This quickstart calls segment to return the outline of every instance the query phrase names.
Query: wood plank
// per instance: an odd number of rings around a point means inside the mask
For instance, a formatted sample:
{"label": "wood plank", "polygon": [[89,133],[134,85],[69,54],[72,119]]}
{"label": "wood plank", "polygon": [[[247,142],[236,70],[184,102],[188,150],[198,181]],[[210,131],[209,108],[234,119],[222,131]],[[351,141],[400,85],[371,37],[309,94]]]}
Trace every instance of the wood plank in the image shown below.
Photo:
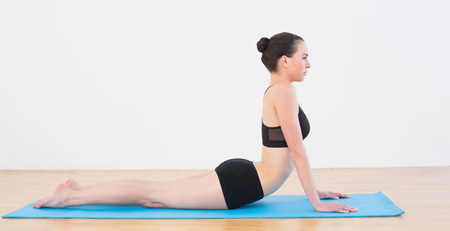
{"label": "wood plank", "polygon": [[[407,212],[401,216],[397,217],[367,218],[332,218],[310,219],[237,219],[161,220],[124,220],[60,219],[0,219],[0,230],[119,230],[243,230],[345,230],[410,230],[449,230],[450,224],[450,216],[448,212],[450,205],[450,166],[441,167],[382,168],[312,169],[313,174],[318,190],[337,191],[353,194],[358,193],[373,193],[382,191],[400,207]],[[0,171],[0,214],[4,215],[51,193],[58,184],[70,178],[74,178],[82,184],[92,184],[126,178],[136,178],[152,180],[170,180],[189,175],[207,172],[203,170],[170,170],[90,171],[72,170],[70,171]],[[275,194],[281,195],[298,194],[304,194],[295,172]]]}

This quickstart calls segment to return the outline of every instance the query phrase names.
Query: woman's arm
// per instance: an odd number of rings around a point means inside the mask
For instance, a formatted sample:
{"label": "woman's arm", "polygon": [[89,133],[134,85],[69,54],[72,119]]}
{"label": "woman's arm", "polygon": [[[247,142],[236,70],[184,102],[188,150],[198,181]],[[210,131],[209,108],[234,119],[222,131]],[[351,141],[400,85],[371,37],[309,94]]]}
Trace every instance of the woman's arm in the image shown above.
{"label": "woman's arm", "polygon": [[280,86],[276,89],[277,93],[277,97],[275,99],[275,108],[282,131],[287,144],[299,178],[308,199],[316,211],[321,212],[341,212],[356,211],[356,209],[339,203],[322,203],[320,200],[319,193],[315,185],[312,175],[308,157],[305,148],[298,118],[298,114],[299,110],[295,88],[292,84],[279,84]]}
{"label": "woman's arm", "polygon": [[308,157],[304,148],[300,151],[296,150],[295,154],[291,152],[292,159],[296,167],[296,171],[307,197],[314,208],[315,208],[321,203],[319,195],[313,179],[311,170]]}

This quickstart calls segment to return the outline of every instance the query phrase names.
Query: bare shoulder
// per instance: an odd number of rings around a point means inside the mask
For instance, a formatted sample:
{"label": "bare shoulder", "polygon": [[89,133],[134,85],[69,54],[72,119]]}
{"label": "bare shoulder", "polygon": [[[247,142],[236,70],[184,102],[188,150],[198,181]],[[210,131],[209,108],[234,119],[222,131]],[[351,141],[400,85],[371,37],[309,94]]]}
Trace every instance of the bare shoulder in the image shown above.
{"label": "bare shoulder", "polygon": [[276,88],[274,89],[273,90],[275,101],[275,102],[282,103],[280,102],[289,103],[296,103],[297,101],[296,87],[289,83],[280,83],[282,84],[277,84]]}

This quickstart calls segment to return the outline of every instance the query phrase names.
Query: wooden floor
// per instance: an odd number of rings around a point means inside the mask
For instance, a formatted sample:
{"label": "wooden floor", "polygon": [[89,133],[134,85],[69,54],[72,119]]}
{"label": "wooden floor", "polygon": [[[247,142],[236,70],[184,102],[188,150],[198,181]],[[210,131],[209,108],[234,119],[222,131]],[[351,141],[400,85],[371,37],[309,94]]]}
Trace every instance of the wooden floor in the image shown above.
{"label": "wooden floor", "polygon": [[[48,231],[63,230],[202,230],[318,230],[322,231],[331,230],[381,230],[385,231],[394,230],[427,230],[431,231],[450,230],[450,167],[418,167],[416,168],[371,168],[349,169],[313,169],[313,173],[318,189],[342,192],[351,194],[366,193],[374,193],[381,191],[387,196],[398,206],[404,210],[406,214],[396,217],[351,218],[289,219],[229,219],[181,220],[125,220],[61,219],[0,219],[0,230],[44,230]],[[134,178],[168,180],[191,174],[201,173],[205,171],[153,170],[155,171],[0,171],[0,215],[4,215],[38,199],[49,195],[57,185],[69,178],[73,178],[83,184],[91,184],[125,178]],[[286,182],[275,194],[281,195],[304,194],[295,173]]]}

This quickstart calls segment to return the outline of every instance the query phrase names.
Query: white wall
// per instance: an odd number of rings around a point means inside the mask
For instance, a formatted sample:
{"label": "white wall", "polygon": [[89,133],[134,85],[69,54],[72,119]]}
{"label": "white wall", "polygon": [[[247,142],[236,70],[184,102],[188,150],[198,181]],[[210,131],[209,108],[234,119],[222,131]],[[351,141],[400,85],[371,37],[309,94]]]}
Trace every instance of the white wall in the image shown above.
{"label": "white wall", "polygon": [[305,142],[313,168],[332,167],[440,166],[450,164],[450,101],[448,64],[450,51],[449,1],[336,1],[332,0],[320,1],[181,1],[18,1],[0,1],[0,169],[211,169],[224,160],[235,157],[259,160],[261,147],[261,116],[262,98],[270,76],[261,62],[255,43],[263,36],[269,37],[283,31],[293,32],[303,37],[308,45],[312,66],[305,81],[296,84],[300,103],[310,120],[312,130]]}

